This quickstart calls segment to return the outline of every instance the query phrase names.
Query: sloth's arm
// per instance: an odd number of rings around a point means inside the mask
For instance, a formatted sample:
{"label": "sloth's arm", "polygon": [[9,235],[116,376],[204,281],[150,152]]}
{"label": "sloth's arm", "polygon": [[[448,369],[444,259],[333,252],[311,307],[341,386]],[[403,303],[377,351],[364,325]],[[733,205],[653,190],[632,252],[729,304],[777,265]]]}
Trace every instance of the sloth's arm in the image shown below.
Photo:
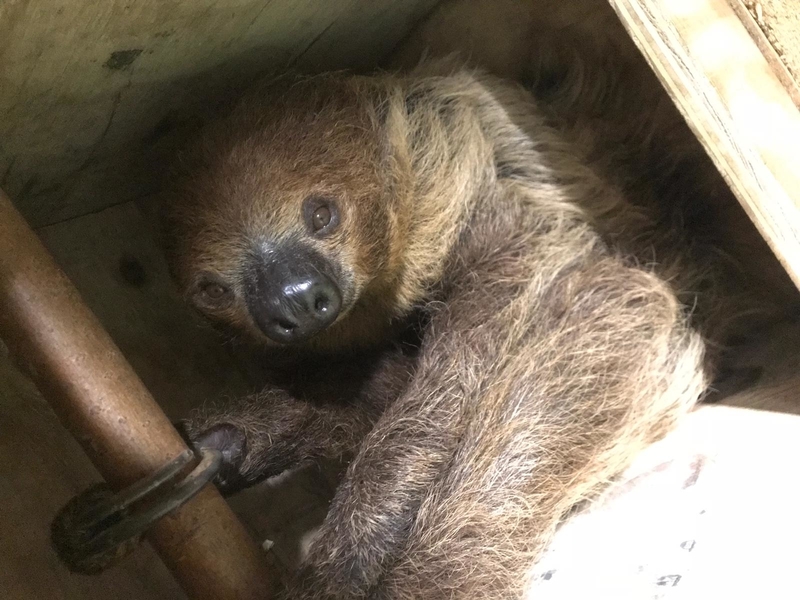
{"label": "sloth's arm", "polygon": [[288,598],[517,598],[525,573],[567,509],[627,465],[630,458],[698,397],[703,386],[701,341],[687,329],[682,312],[669,287],[652,275],[625,266],[592,243],[582,246],[554,239],[552,246],[512,247],[506,252],[477,252],[449,300],[434,312],[413,382],[366,436],[340,487],[307,562]]}
{"label": "sloth's arm", "polygon": [[504,364],[483,383],[454,452],[420,502],[407,536],[370,596],[371,600],[423,598],[429,600],[527,597],[526,585],[532,565],[546,547],[561,520],[575,504],[593,496],[602,485],[621,472],[645,446],[667,432],[703,393],[707,380],[703,365],[704,347],[701,337],[687,327],[683,311],[669,287],[652,274],[620,264],[616,259],[606,258],[562,270],[543,295],[531,288],[534,311],[521,310],[507,324],[528,331],[505,355]]}
{"label": "sloth's arm", "polygon": [[[384,413],[365,438],[339,487],[324,524],[310,551],[306,564],[296,581],[297,586],[288,592],[286,598],[359,598],[377,582],[389,560],[403,543],[424,493],[429,490],[441,467],[452,455],[462,424],[466,401],[474,394],[481,373],[473,370],[480,362],[489,360],[472,342],[455,340],[460,334],[450,331],[425,344],[417,372],[409,388]],[[436,319],[433,327],[447,319]],[[473,352],[474,365],[469,357]]]}
{"label": "sloth's arm", "polygon": [[191,445],[216,448],[223,453],[223,466],[215,482],[223,493],[229,494],[307,462],[323,458],[337,458],[354,452],[387,405],[400,394],[410,377],[414,361],[401,351],[385,351],[366,368],[360,364],[340,368],[334,367],[298,377],[303,380],[296,396],[280,388],[267,388],[259,393],[223,403],[203,407],[178,425]]}
{"label": "sloth's arm", "polygon": [[[520,292],[519,285],[508,280],[508,273],[496,269],[494,264],[475,265],[475,260],[464,261],[463,273],[452,273],[453,283],[445,301],[429,307],[430,321],[425,333],[415,375],[405,392],[387,409],[363,441],[337,492],[326,519],[294,588],[287,593],[289,598],[354,598],[364,596],[376,584],[404,544],[422,500],[453,456],[470,417],[481,418],[481,398],[497,376],[507,356],[523,333],[513,314],[519,304],[512,300]],[[499,248],[495,255],[502,265],[517,249],[509,248],[506,253]]]}
{"label": "sloth's arm", "polygon": [[311,460],[337,457],[353,451],[370,427],[376,415],[367,413],[354,403],[318,404],[295,398],[282,389],[270,389],[217,406],[204,408],[179,424],[179,428],[193,446],[219,449],[223,455],[223,465],[214,482],[223,494],[228,495]]}

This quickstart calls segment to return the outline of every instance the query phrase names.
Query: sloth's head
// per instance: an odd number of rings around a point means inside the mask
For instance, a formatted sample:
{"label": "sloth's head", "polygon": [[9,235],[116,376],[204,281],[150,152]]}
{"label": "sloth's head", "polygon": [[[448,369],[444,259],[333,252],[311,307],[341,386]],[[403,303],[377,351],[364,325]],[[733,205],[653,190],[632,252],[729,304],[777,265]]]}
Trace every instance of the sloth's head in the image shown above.
{"label": "sloth's head", "polygon": [[340,346],[380,337],[392,316],[392,297],[399,270],[398,215],[386,172],[387,153],[375,109],[375,91],[366,89],[363,79],[329,77],[282,82],[254,90],[225,117],[206,127],[181,158],[165,201],[168,260],[175,278],[187,299],[206,316],[270,345]]}

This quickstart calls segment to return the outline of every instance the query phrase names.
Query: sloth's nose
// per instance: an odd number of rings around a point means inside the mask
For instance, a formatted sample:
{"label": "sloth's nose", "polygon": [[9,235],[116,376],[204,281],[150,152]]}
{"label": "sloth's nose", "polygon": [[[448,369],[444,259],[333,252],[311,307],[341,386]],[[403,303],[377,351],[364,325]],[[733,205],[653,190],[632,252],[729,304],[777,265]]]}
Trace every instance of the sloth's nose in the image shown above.
{"label": "sloth's nose", "polygon": [[275,341],[292,342],[305,340],[330,325],[338,316],[341,305],[341,297],[338,289],[328,277],[322,274],[284,282],[276,298],[268,298],[266,314],[268,321],[265,333]]}
{"label": "sloth's nose", "polygon": [[274,341],[282,343],[295,343],[307,340],[333,323],[339,314],[342,303],[340,290],[333,280],[323,272],[322,258],[317,255],[302,256],[295,252],[290,257],[270,260],[254,269],[247,295],[248,307],[256,323],[266,336]]}

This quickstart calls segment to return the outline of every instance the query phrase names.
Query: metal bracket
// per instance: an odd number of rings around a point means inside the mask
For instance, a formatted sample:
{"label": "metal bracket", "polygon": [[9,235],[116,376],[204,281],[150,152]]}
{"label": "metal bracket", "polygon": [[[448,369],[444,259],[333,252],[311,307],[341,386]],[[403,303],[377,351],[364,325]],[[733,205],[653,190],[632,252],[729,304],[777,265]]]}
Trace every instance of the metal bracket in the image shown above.
{"label": "metal bracket", "polygon": [[52,542],[60,559],[74,573],[97,574],[117,562],[136,546],[145,532],[161,518],[183,505],[200,491],[217,473],[221,465],[221,454],[218,450],[202,448],[200,452],[200,462],[187,476],[179,478],[195,457],[191,450],[187,450],[149,476],[115,494],[105,483],[93,486],[71,500],[56,516],[51,527]]}

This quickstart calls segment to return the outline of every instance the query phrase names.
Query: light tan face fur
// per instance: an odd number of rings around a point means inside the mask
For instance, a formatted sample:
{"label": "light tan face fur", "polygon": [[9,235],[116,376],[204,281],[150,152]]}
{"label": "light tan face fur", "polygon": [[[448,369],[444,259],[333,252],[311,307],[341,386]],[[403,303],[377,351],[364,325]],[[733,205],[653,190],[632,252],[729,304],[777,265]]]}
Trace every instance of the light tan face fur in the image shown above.
{"label": "light tan face fur", "polygon": [[[207,127],[181,158],[165,202],[169,263],[182,292],[196,308],[214,321],[268,345],[276,343],[262,333],[248,307],[247,273],[253,268],[254,252],[278,252],[285,261],[293,261],[299,247],[316,255],[341,290],[342,308],[336,321],[308,342],[321,350],[380,338],[392,316],[392,288],[399,275],[397,219],[389,176],[385,175],[387,149],[371,102],[363,102],[364,90],[357,89],[358,80],[316,80],[282,84],[271,88],[261,87],[242,100],[229,115]],[[314,231],[314,211],[323,206],[333,221],[320,231]]]}

